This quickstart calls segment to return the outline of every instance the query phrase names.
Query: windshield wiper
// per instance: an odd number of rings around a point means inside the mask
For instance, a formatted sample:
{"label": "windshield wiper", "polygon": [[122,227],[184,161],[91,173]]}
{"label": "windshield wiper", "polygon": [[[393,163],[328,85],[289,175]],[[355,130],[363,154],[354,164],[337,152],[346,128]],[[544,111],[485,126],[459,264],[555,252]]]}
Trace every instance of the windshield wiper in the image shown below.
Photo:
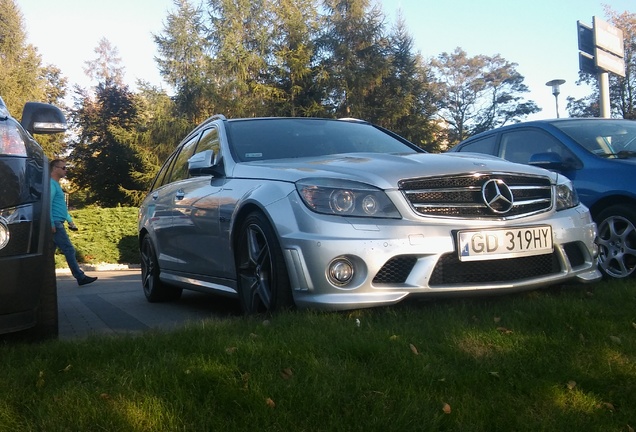
{"label": "windshield wiper", "polygon": [[622,150],[617,153],[610,153],[602,154],[601,156],[606,158],[613,157],[620,159],[626,159],[634,157],[636,157],[636,151],[632,151]]}

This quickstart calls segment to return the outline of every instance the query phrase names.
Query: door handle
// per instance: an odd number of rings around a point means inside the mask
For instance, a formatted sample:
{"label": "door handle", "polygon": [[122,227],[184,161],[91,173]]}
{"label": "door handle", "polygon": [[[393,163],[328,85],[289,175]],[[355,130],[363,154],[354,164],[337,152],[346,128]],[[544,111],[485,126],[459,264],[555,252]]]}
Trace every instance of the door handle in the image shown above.
{"label": "door handle", "polygon": [[185,196],[185,192],[181,189],[175,193],[175,199],[178,201],[182,200]]}

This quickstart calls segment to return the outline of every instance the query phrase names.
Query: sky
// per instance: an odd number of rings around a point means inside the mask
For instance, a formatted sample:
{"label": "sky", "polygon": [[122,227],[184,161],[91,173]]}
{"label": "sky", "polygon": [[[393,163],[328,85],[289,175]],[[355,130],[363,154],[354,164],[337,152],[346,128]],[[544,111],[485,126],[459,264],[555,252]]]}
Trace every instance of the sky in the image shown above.
{"label": "sky", "polygon": [[[533,100],[543,111],[528,118],[556,118],[556,100],[546,82],[555,79],[564,79],[558,99],[560,117],[566,117],[566,97],[571,96],[578,98],[588,95],[591,90],[586,86],[577,86],[578,66],[577,20],[591,26],[593,17],[607,19],[603,6],[607,4],[616,12],[636,13],[636,0],[378,0],[390,26],[400,13],[414,41],[414,48],[425,58],[433,58],[444,52],[450,53],[460,46],[469,56],[498,54],[509,62],[517,64],[517,71],[523,76],[530,91],[523,96],[528,100]],[[52,64],[59,67],[71,86],[75,84],[85,87],[93,85],[84,72],[85,63],[96,58],[95,49],[102,38],[106,38],[119,52],[128,85],[134,90],[138,78],[165,88],[155,63],[156,49],[152,36],[162,32],[168,13],[175,10],[174,0],[16,0],[22,13],[28,42],[37,48],[45,64]]]}

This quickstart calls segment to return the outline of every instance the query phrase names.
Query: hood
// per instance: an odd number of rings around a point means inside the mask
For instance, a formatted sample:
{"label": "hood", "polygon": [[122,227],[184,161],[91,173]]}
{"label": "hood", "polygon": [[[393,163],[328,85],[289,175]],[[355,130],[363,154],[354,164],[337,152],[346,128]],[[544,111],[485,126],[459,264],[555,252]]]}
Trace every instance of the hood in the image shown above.
{"label": "hood", "polygon": [[242,163],[236,165],[231,176],[237,178],[258,178],[295,182],[303,178],[324,177],[363,182],[384,189],[397,188],[399,180],[423,177],[432,177],[491,172],[500,172],[537,175],[551,178],[552,182],[556,182],[556,175],[544,169],[509,162],[494,156],[457,153],[434,154],[428,153],[401,154],[367,153],[352,153],[316,158],[304,158]]}

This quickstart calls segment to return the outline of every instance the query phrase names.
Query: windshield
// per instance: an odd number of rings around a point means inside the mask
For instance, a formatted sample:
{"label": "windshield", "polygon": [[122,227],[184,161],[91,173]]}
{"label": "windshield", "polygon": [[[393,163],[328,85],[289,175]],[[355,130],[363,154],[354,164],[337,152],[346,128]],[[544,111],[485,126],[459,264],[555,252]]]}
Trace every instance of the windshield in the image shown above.
{"label": "windshield", "polygon": [[363,152],[380,153],[415,153],[422,150],[400,138],[364,122],[306,118],[271,118],[267,119],[251,119],[235,120],[227,122],[229,141],[234,158],[242,162],[291,158],[323,156],[342,153],[359,153]]}
{"label": "windshield", "polygon": [[623,158],[636,157],[636,121],[626,120],[620,120],[600,119],[584,119],[561,122],[553,122],[552,124],[569,136],[590,152],[601,157],[614,158]]}

